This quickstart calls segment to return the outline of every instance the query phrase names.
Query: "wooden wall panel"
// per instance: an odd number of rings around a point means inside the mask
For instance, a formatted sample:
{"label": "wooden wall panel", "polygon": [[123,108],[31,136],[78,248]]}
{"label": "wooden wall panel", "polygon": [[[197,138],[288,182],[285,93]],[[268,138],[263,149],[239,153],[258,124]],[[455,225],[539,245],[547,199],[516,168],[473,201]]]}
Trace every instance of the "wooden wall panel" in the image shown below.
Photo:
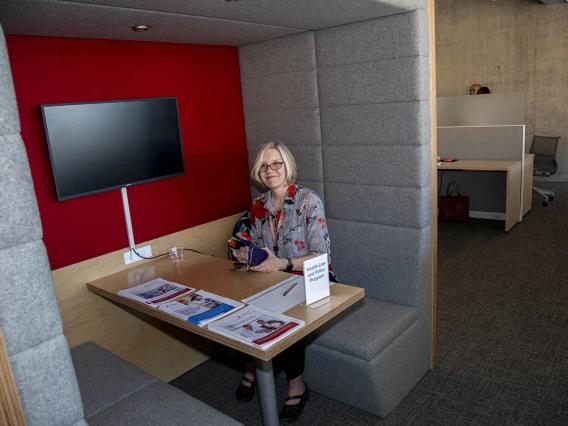
{"label": "wooden wall panel", "polygon": [[21,426],[25,426],[26,423],[17,388],[13,375],[1,330],[0,331],[0,425]]}
{"label": "wooden wall panel", "polygon": [[437,265],[438,243],[437,198],[438,194],[437,183],[437,121],[436,96],[437,98],[436,72],[436,43],[435,14],[435,0],[428,0],[429,30],[430,55],[429,59],[430,69],[430,101],[431,123],[431,178],[432,208],[431,222],[432,242],[432,315],[431,369],[435,367],[437,362],[436,340],[437,332],[436,328],[437,320]]}

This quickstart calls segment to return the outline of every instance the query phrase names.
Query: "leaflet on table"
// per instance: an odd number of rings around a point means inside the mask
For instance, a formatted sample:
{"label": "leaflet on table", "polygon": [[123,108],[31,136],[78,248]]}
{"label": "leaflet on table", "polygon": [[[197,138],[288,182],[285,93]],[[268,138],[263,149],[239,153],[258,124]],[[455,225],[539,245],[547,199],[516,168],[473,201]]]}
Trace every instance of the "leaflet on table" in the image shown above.
{"label": "leaflet on table", "polygon": [[159,305],[159,309],[197,325],[204,326],[210,322],[221,318],[232,313],[246,305],[242,303],[201,290],[173,301]]}
{"label": "leaflet on table", "polygon": [[208,329],[223,335],[242,341],[251,345],[266,349],[273,345],[287,336],[297,331],[305,325],[304,321],[293,318],[255,306],[249,305],[232,314],[221,319],[210,323]]}
{"label": "leaflet on table", "polygon": [[194,291],[196,289],[159,278],[155,279],[131,288],[121,290],[117,291],[119,295],[144,303],[151,306],[156,307],[160,304],[170,301],[175,298]]}
{"label": "leaflet on table", "polygon": [[299,304],[305,300],[304,281],[304,276],[295,275],[270,287],[252,296],[242,300],[242,302],[272,311],[273,312],[281,313]]}

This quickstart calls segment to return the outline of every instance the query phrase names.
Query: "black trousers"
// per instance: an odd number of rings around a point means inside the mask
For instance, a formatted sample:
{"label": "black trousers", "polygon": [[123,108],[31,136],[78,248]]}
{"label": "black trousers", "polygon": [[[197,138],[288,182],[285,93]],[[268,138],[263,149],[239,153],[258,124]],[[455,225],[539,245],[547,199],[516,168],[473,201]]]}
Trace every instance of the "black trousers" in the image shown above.
{"label": "black trousers", "polygon": [[[303,340],[300,340],[288,348],[276,357],[277,362],[282,365],[288,380],[296,378],[304,373],[305,363],[305,344]],[[241,353],[240,352],[243,362],[253,362],[253,358],[248,355]]]}

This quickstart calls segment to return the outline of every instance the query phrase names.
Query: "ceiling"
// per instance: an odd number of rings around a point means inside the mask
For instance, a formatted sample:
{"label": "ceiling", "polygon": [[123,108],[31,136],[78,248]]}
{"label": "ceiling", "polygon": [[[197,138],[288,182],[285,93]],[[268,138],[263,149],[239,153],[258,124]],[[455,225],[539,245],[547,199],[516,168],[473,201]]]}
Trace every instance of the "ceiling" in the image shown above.
{"label": "ceiling", "polygon": [[[213,0],[0,0],[0,22],[6,34],[146,41],[237,46],[298,33],[381,17],[426,7],[427,0],[243,0],[237,1]],[[134,32],[131,28],[136,25],[146,25],[152,27],[146,32]]]}

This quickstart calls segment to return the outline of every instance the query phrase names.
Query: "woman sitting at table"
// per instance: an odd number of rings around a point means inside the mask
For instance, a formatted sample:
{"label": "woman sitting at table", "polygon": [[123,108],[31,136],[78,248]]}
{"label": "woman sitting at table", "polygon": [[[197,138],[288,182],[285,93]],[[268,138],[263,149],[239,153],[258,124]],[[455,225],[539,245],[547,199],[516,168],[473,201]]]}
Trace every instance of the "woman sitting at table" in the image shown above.
{"label": "woman sitting at table", "polygon": [[[253,183],[265,192],[254,200],[250,212],[250,233],[252,246],[264,248],[268,255],[267,259],[251,269],[260,272],[284,271],[289,272],[303,270],[303,262],[324,253],[328,253],[328,262],[331,280],[336,281],[332,271],[330,259],[330,243],[322,201],[313,191],[296,184],[297,174],[296,163],[289,149],[281,142],[272,141],[261,144],[257,149],[254,156],[250,175]],[[288,380],[288,396],[279,416],[281,422],[292,422],[299,418],[309,397],[308,390],[303,380],[305,350],[303,341],[299,341],[282,353],[285,363],[284,369]],[[252,361],[247,361],[243,378],[237,389],[236,396],[237,400],[247,402],[253,398],[256,385],[255,380],[255,369]],[[246,263],[248,258],[248,247],[242,247],[236,253],[236,257],[239,262]]]}

